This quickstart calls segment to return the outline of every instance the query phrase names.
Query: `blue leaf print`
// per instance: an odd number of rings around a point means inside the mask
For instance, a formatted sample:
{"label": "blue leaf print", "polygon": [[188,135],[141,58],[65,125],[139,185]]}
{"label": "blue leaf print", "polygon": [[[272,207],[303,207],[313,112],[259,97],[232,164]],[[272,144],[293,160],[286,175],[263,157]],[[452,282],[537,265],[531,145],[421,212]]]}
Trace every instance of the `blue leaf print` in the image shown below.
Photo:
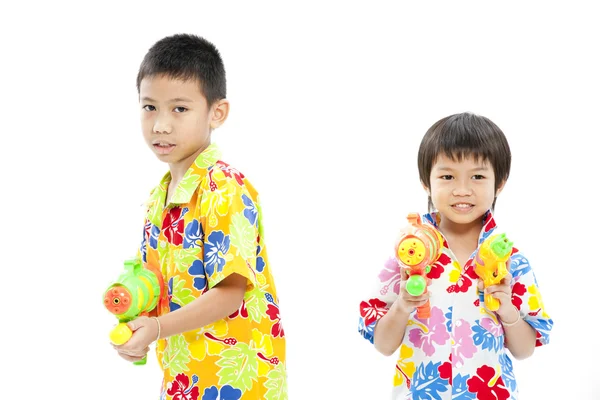
{"label": "blue leaf print", "polygon": [[186,225],[184,236],[183,247],[184,249],[191,248],[195,248],[200,247],[204,238],[204,233],[202,225],[197,219],[194,219]]}
{"label": "blue leaf print", "polygon": [[531,325],[536,331],[540,333],[541,338],[537,339],[544,344],[549,344],[549,335],[551,330],[553,326],[553,319],[546,319],[542,318],[538,319],[532,318],[526,318],[525,321]]}
{"label": "blue leaf print", "polygon": [[505,386],[509,388],[512,392],[516,392],[517,388],[516,380],[514,374],[512,362],[506,353],[504,353],[499,356],[499,361],[501,366],[502,374],[502,378],[505,384]]}
{"label": "blue leaf print", "polygon": [[244,194],[242,194],[242,200],[244,205],[246,206],[244,211],[244,215],[252,225],[256,224],[258,212],[256,207],[255,205],[249,197]]}
{"label": "blue leaf print", "polygon": [[152,225],[149,241],[150,247],[154,249],[157,249],[158,245],[158,238],[160,234],[160,229],[157,225]]}
{"label": "blue leaf print", "polygon": [[476,394],[468,391],[467,380],[471,377],[468,375],[463,376],[458,374],[452,379],[452,400],[476,400]]}
{"label": "blue leaf print", "polygon": [[209,388],[206,388],[202,396],[202,400],[239,400],[242,394],[241,390],[233,387],[229,385],[225,385],[219,391],[215,385]]}
{"label": "blue leaf print", "polygon": [[182,307],[178,304],[171,301],[173,294],[173,278],[170,278],[168,284],[168,289],[169,307],[170,311],[174,311]]}
{"label": "blue leaf print", "polygon": [[205,270],[209,277],[213,275],[215,271],[221,272],[226,262],[225,258],[230,246],[230,238],[221,231],[212,231],[210,234],[205,244],[204,250]]}
{"label": "blue leaf print", "polygon": [[206,280],[206,275],[204,265],[202,261],[197,259],[191,265],[188,270],[188,273],[194,277],[193,286],[197,289],[201,291],[205,289],[207,281]]}
{"label": "blue leaf print", "polygon": [[256,269],[258,272],[262,272],[263,271],[266,264],[265,263],[263,258],[262,257],[258,257],[256,260]]}
{"label": "blue leaf print", "polygon": [[449,311],[445,314],[446,322],[446,327],[448,332],[452,332],[452,314],[453,308],[451,305],[448,309]]}
{"label": "blue leaf print", "polygon": [[438,369],[442,362],[435,363],[429,362],[427,365],[421,364],[413,376],[413,385],[412,390],[413,396],[413,400],[441,400],[440,393],[448,391],[447,380],[442,378],[439,375]]}
{"label": "blue leaf print", "polygon": [[358,330],[361,335],[366,339],[373,343],[374,335],[374,330],[376,323],[376,321],[370,324],[369,326],[365,327],[364,323],[364,319],[361,317],[359,317],[359,323]]}
{"label": "blue leaf print", "polygon": [[473,338],[475,346],[481,346],[482,349],[487,350],[499,352],[503,345],[502,340],[502,336],[495,336],[480,325],[479,319],[471,328],[474,333]]}
{"label": "blue leaf print", "polygon": [[513,277],[524,275],[532,270],[527,259],[522,255],[516,252],[511,258],[510,267],[510,271]]}

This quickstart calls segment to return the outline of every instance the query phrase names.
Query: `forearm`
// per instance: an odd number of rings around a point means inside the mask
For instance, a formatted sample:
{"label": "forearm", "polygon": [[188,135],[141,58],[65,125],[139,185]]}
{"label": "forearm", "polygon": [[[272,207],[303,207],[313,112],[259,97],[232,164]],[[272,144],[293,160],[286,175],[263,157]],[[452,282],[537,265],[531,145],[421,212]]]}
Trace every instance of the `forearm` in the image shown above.
{"label": "forearm", "polygon": [[410,314],[403,310],[394,302],[389,310],[377,323],[374,330],[374,346],[379,352],[387,356],[392,355],[399,347],[402,342],[409,317]]}
{"label": "forearm", "polygon": [[164,338],[185,332],[198,329],[225,318],[238,310],[242,303],[246,288],[247,279],[241,275],[233,274],[225,279],[217,285],[193,301],[177,310],[161,316],[158,319],[161,327],[160,338]]}
{"label": "forearm", "polygon": [[[505,345],[516,359],[521,360],[530,357],[534,352],[536,340],[536,331],[524,320],[519,316],[517,323],[513,325],[508,324],[504,324],[505,340]],[[501,321],[508,321],[505,319],[501,319]]]}

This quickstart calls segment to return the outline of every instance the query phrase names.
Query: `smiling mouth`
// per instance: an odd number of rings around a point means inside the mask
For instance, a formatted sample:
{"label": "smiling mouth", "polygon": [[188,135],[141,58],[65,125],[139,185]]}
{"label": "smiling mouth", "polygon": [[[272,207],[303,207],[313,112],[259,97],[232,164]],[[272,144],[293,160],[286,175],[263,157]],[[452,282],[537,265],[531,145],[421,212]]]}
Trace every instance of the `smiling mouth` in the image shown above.
{"label": "smiling mouth", "polygon": [[469,203],[459,203],[451,205],[453,208],[462,209],[466,210],[471,208],[475,206],[474,205]]}

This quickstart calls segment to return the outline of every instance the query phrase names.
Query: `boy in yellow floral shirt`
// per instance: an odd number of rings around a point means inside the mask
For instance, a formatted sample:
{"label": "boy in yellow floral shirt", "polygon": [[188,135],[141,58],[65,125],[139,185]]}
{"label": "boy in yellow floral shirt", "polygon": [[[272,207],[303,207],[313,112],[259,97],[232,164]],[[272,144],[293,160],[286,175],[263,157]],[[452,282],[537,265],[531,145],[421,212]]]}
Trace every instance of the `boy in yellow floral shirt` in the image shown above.
{"label": "boy in yellow floral shirt", "polygon": [[189,400],[244,399],[287,400],[284,333],[281,323],[278,300],[262,232],[261,215],[257,192],[244,175],[223,161],[216,145],[211,143],[211,132],[223,124],[229,112],[229,103],[226,99],[226,82],[224,66],[218,50],[205,39],[193,35],[179,34],[161,39],[150,48],[141,64],[137,79],[143,135],[149,147],[161,161],[168,163],[169,171],[150,195],[139,255],[145,267],[160,272],[164,283],[161,298],[151,317],[140,317],[128,323],[134,334],[126,344],[115,346],[120,356],[130,361],[140,361],[149,350],[149,345],[156,340],[157,357],[164,372],[161,399]]}

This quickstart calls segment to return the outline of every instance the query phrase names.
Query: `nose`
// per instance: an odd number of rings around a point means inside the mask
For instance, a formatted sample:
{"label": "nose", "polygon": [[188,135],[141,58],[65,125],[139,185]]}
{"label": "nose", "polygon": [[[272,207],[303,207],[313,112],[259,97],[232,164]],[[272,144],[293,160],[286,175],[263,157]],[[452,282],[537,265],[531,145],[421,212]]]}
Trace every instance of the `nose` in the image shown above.
{"label": "nose", "polygon": [[460,180],[462,181],[456,180],[456,183],[454,187],[452,192],[454,196],[470,196],[472,193],[472,189],[470,184],[470,180]]}
{"label": "nose", "polygon": [[154,122],[153,129],[154,133],[159,134],[170,134],[172,130],[172,126],[169,117],[162,115],[158,114]]}

